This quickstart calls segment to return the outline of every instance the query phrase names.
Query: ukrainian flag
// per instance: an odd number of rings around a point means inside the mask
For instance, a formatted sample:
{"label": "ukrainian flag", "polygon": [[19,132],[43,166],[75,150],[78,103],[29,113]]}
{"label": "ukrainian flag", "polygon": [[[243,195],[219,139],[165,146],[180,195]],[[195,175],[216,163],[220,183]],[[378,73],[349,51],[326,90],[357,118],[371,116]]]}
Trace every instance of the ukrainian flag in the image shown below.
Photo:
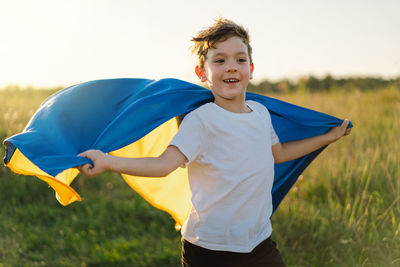
{"label": "ukrainian flag", "polygon": [[[79,172],[75,167],[91,161],[76,155],[89,149],[98,149],[116,156],[127,157],[157,157],[163,152],[178,130],[180,118],[201,105],[214,100],[210,91],[202,87],[176,79],[151,80],[147,79],[109,79],[92,81],[72,86],[60,91],[47,99],[36,112],[22,132],[3,141],[7,152],[3,161],[13,172],[25,175],[33,175],[45,181],[55,190],[57,199],[64,207],[75,201],[80,201],[81,197],[70,185]],[[257,101],[268,108],[274,128],[281,142],[293,141],[326,133],[332,127],[338,126],[342,123],[340,119],[258,94],[247,93],[246,99]],[[156,178],[138,177],[121,174],[128,184],[154,206],[169,213],[175,219],[178,228],[182,225],[188,216],[191,206],[191,195],[186,168],[179,168],[165,178]],[[275,174],[273,190],[273,204],[275,209],[303,171],[324,148],[322,148],[301,158],[280,164],[275,164]]]}

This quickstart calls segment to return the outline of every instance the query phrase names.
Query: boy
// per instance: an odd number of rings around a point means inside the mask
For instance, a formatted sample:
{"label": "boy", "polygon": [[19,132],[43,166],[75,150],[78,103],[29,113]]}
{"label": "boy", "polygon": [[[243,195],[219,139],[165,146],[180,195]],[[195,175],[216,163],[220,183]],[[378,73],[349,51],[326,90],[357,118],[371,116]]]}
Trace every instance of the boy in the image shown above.
{"label": "boy", "polygon": [[165,176],[180,166],[187,165],[192,194],[192,210],[182,229],[182,266],[286,266],[275,244],[270,238],[272,230],[270,220],[272,209],[271,191],[274,177],[274,164],[295,159],[318,149],[350,133],[347,128],[349,121],[345,120],[341,126],[333,128],[326,134],[298,141],[281,144],[272,126],[268,110],[259,103],[252,101],[245,101],[246,88],[252,77],[254,66],[251,55],[252,52],[247,31],[230,20],[219,19],[214,25],[198,34],[193,40],[195,44],[193,50],[198,56],[199,61],[195,71],[200,80],[207,83],[214,96],[214,102],[205,104],[188,114],[182,122],[179,131],[165,151],[158,158],[122,158],[111,156],[97,150],[89,150],[79,155],[91,159],[94,165],[86,164],[78,168],[85,176],[94,176],[106,171],[113,171],[137,176],[156,177]]}

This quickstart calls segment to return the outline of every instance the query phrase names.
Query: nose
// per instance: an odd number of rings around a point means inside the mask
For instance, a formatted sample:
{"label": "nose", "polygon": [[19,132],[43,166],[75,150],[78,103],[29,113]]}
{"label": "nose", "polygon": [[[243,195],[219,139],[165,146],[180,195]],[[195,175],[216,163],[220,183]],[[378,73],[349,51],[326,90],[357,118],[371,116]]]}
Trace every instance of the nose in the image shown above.
{"label": "nose", "polygon": [[236,62],[229,61],[227,65],[226,71],[229,73],[233,73],[238,71],[237,70]]}
{"label": "nose", "polygon": [[233,67],[229,68],[227,70],[228,73],[233,73],[237,72],[237,69]]}

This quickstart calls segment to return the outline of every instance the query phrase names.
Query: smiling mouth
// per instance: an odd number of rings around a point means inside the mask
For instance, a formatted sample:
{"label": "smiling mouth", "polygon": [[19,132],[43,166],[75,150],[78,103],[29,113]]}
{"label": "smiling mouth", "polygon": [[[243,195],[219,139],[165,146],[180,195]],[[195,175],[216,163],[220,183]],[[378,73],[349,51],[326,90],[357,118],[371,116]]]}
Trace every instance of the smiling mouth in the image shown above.
{"label": "smiling mouth", "polygon": [[241,80],[235,79],[227,79],[223,80],[223,82],[228,83],[236,83],[240,81]]}

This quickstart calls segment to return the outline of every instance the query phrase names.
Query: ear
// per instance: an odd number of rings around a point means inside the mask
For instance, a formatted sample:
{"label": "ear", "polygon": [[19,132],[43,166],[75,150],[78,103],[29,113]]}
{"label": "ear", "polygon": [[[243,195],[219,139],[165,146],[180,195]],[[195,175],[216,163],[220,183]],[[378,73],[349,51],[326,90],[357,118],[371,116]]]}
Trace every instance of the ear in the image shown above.
{"label": "ear", "polygon": [[207,81],[207,78],[205,74],[204,69],[197,65],[195,68],[195,72],[197,76],[198,76],[202,83],[203,82]]}
{"label": "ear", "polygon": [[250,81],[253,77],[254,65],[254,63],[251,63],[250,66]]}

